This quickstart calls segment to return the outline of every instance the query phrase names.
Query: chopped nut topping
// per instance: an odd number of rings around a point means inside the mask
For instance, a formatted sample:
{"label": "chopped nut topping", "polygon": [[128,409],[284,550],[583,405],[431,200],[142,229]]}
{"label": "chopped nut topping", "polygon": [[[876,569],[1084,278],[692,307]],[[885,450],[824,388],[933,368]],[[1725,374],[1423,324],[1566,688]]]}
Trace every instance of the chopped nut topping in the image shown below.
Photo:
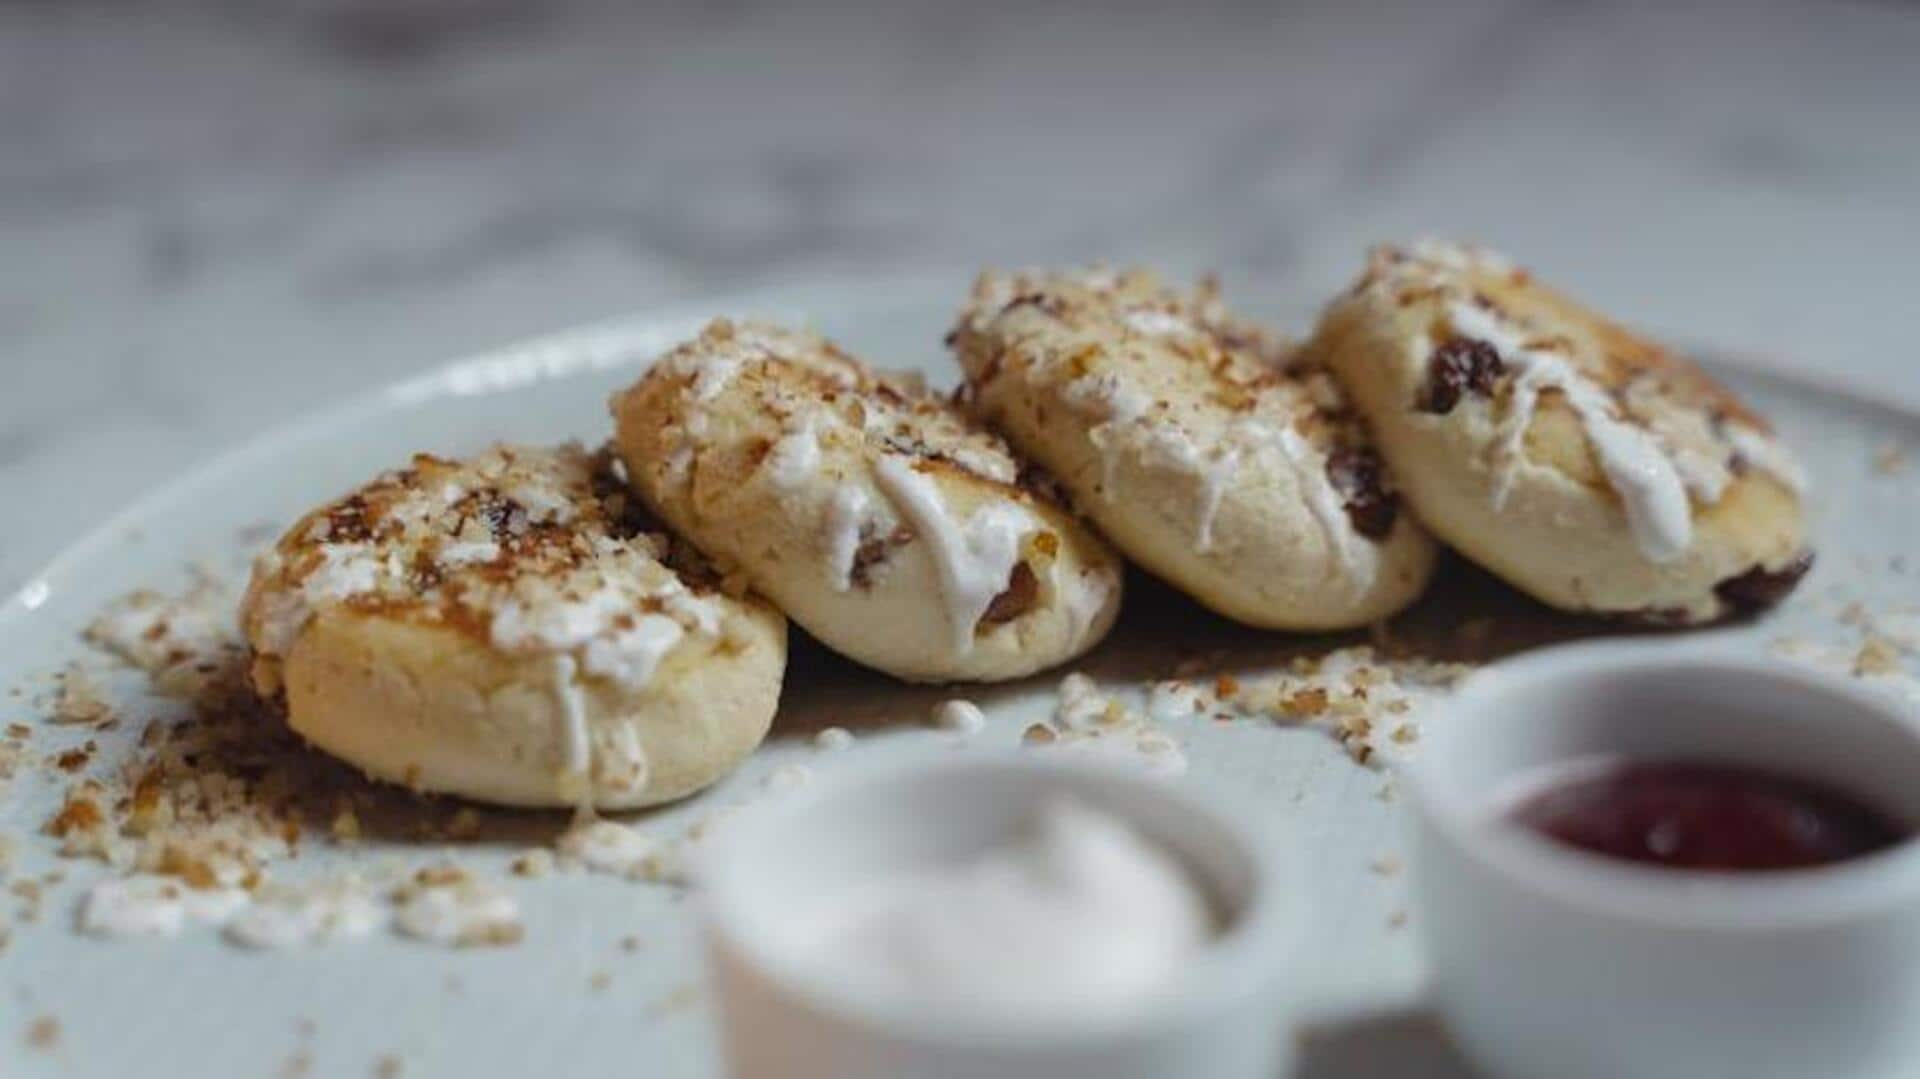
{"label": "chopped nut topping", "polygon": [[[659,635],[635,632],[634,618],[669,621],[686,634],[718,634],[721,610],[703,595],[712,574],[677,572],[683,557],[668,537],[636,531],[635,502],[602,476],[614,466],[611,455],[570,446],[553,449],[499,445],[469,460],[451,461],[421,454],[405,469],[382,475],[352,495],[301,520],[258,562],[242,618],[255,657],[255,686],[266,696],[279,692],[280,662],[309,621],[327,610],[342,609],[417,620],[478,635],[495,649],[516,657],[576,653],[584,673],[625,683],[642,684],[655,670]],[[342,514],[354,526],[341,532]]]}
{"label": "chopped nut topping", "polygon": [[1328,708],[1328,691],[1322,687],[1312,687],[1294,692],[1280,702],[1281,715],[1295,719],[1316,717],[1325,714]]}

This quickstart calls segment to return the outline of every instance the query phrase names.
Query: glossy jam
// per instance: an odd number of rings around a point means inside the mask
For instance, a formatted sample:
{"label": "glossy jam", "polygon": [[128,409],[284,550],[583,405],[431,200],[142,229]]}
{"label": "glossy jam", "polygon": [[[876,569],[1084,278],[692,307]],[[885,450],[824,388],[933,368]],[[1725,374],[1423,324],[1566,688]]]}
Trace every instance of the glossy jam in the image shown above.
{"label": "glossy jam", "polygon": [[1575,766],[1542,776],[1509,803],[1512,818],[1543,836],[1594,854],[1675,870],[1755,872],[1811,868],[1872,854],[1906,840],[1914,829],[1839,790],[1786,775],[1743,767],[1680,761],[1617,761]]}

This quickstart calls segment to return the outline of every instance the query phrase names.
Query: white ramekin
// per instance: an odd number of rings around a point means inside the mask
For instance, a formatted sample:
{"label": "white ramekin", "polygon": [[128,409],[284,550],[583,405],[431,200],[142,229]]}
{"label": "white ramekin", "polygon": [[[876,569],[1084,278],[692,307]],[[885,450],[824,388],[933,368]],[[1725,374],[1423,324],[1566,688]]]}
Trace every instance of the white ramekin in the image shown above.
{"label": "white ramekin", "polygon": [[[1122,768],[997,755],[854,775],[731,820],[715,838],[700,868],[712,967],[730,1073],[738,1079],[1001,1079],[1025,1076],[1083,1079],[1274,1079],[1291,1071],[1290,995],[1281,979],[1301,920],[1300,880],[1292,879],[1255,813],[1210,793],[1203,796]],[[1006,1021],[941,1013],[865,993],[857,980],[833,977],[798,959],[790,942],[796,916],[881,874],[898,873],[975,854],[1002,840],[1046,800],[1067,793],[1120,817],[1179,858],[1222,906],[1227,917],[1223,933],[1164,994],[1130,1013],[1077,1022],[1055,1018]]]}
{"label": "white ramekin", "polygon": [[1726,656],[1712,647],[1659,642],[1554,648],[1479,672],[1425,720],[1422,756],[1413,769],[1417,911],[1440,1012],[1467,1052],[1497,1076],[1559,1079],[1735,1076],[1743,1078],[1920,1074],[1920,842],[1830,867],[1768,875],[1675,872],[1602,858],[1557,845],[1500,816],[1496,793],[1516,777],[1557,762],[1598,754],[1713,761],[1768,768],[1830,785],[1920,822],[1920,728],[1910,710],[1846,681],[1764,660]]}

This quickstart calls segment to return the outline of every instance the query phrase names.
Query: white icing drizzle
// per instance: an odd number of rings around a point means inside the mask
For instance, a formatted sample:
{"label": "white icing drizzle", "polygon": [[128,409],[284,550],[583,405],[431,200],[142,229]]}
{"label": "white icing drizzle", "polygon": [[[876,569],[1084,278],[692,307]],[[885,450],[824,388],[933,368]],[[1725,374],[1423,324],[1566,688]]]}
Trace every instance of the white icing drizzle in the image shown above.
{"label": "white icing drizzle", "polygon": [[1097,420],[1097,424],[1089,430],[1089,438],[1102,457],[1102,495],[1110,500],[1113,496],[1115,481],[1114,472],[1118,456],[1117,430],[1132,425],[1152,408],[1152,399],[1112,372],[1102,372],[1083,376],[1065,384],[1061,391],[1063,400],[1071,407]]}
{"label": "white icing drizzle", "polygon": [[768,453],[764,466],[772,483],[782,490],[795,490],[806,484],[814,475],[820,466],[821,452],[815,414],[809,412],[801,420],[798,426],[784,433]]}
{"label": "white icing drizzle", "polygon": [[1688,406],[1670,397],[1659,378],[1640,377],[1630,380],[1619,394],[1624,414],[1646,428],[1664,449],[1690,495],[1703,504],[1716,503],[1733,479],[1729,441],[1719,433],[1705,409]]}
{"label": "white icing drizzle", "polygon": [[1326,474],[1326,457],[1308,443],[1292,426],[1275,430],[1263,427],[1260,432],[1291,466],[1310,509],[1320,525],[1327,541],[1355,580],[1369,583],[1377,570],[1377,552],[1373,545],[1360,537],[1353,527],[1340,495]]}
{"label": "white icing drizzle", "polygon": [[[363,543],[342,543],[321,547],[319,562],[291,592],[273,594],[261,620],[259,648],[270,655],[285,655],[319,608],[376,588],[384,567],[371,546]],[[261,557],[263,572],[274,572],[281,560],[276,551]]]}
{"label": "white icing drizzle", "polygon": [[719,635],[720,629],[720,609],[711,601],[694,594],[675,579],[672,587],[655,594],[664,612],[695,632],[709,636]]}
{"label": "white icing drizzle", "polygon": [[631,628],[618,631],[611,636],[597,635],[586,642],[581,650],[581,666],[591,673],[612,679],[630,687],[639,688],[649,684],[661,661],[687,634],[679,621],[663,615],[649,613],[635,616]]}
{"label": "white icing drizzle", "polygon": [[943,447],[941,452],[946,458],[979,475],[1003,484],[1016,484],[1019,476],[1019,465],[1010,455],[995,448],[985,448],[964,442],[958,442],[950,447]]}
{"label": "white icing drizzle", "polygon": [[1533,349],[1516,333],[1479,308],[1468,304],[1452,304],[1448,312],[1455,331],[1484,341],[1498,351],[1504,363],[1516,370],[1496,452],[1495,510],[1505,505],[1524,454],[1524,439],[1542,390],[1558,389],[1578,417],[1612,490],[1620,497],[1637,547],[1653,562],[1668,562],[1682,555],[1692,539],[1691,508],[1684,483],[1668,454],[1647,430],[1616,415],[1617,407],[1608,395],[1559,356]]}
{"label": "white icing drizzle", "polygon": [[[591,734],[582,689],[577,682],[578,664],[572,655],[562,653],[551,658],[553,690],[560,721],[559,742],[562,752],[561,767],[563,775],[570,779],[584,780],[589,777],[591,766]],[[580,794],[584,799],[586,784],[582,781]]]}
{"label": "white icing drizzle", "polygon": [[1732,447],[1748,464],[1773,477],[1796,494],[1803,494],[1807,486],[1807,477],[1803,468],[1786,447],[1777,440],[1747,425],[1729,422],[1725,427],[1725,436]]}
{"label": "white icing drizzle", "polygon": [[834,589],[843,593],[852,586],[851,574],[861,541],[861,533],[867,521],[871,501],[864,487],[847,482],[834,489],[824,520],[826,559]]}
{"label": "white icing drizzle", "polygon": [[1356,581],[1371,581],[1377,567],[1377,552],[1352,527],[1339,494],[1326,475],[1326,458],[1291,426],[1277,427],[1250,419],[1231,426],[1212,456],[1202,462],[1183,435],[1157,441],[1163,454],[1176,464],[1195,474],[1199,481],[1196,521],[1196,550],[1206,552],[1214,545],[1213,525],[1225,490],[1248,457],[1270,448],[1289,468],[1331,551]]}
{"label": "white icing drizzle", "polygon": [[[1289,464],[1331,548],[1357,580],[1370,580],[1378,562],[1373,546],[1353,530],[1339,493],[1325,474],[1325,457],[1290,427],[1280,429],[1255,421],[1237,423],[1210,453],[1203,455],[1188,435],[1171,422],[1139,426],[1142,455],[1195,478],[1194,540],[1196,552],[1205,553],[1215,548],[1214,525],[1226,491],[1249,455],[1270,446]],[[1114,473],[1122,442],[1116,435],[1119,428],[1140,424],[1152,407],[1152,400],[1110,372],[1081,376],[1061,388],[1066,403],[1102,422],[1088,433],[1102,457],[1102,496],[1110,500],[1116,497]],[[1164,313],[1135,311],[1133,315]]]}
{"label": "white icing drizzle", "polygon": [[723,354],[706,356],[696,367],[693,378],[689,386],[689,393],[695,402],[708,403],[722,393],[741,367],[742,361],[739,357]]}
{"label": "white icing drizzle", "polygon": [[1205,553],[1213,549],[1214,543],[1213,526],[1226,491],[1239,469],[1242,455],[1240,447],[1230,441],[1221,445],[1197,470],[1199,482],[1195,529],[1195,547],[1198,552]]}
{"label": "white icing drizzle", "polygon": [[593,758],[593,775],[597,784],[606,789],[618,792],[634,793],[644,789],[650,777],[650,765],[638,730],[629,723],[617,723],[605,730]]}
{"label": "white icing drizzle", "polygon": [[1070,636],[1076,640],[1083,636],[1104,608],[1117,583],[1117,578],[1112,572],[1103,568],[1089,569],[1060,581],[1062,572],[1057,562],[1054,573],[1056,592],[1061,598],[1069,618]]}
{"label": "white icing drizzle", "polygon": [[971,651],[976,626],[996,596],[1004,589],[1020,556],[1021,541],[1036,528],[1036,522],[1024,508],[999,500],[980,506],[963,524],[955,525],[934,480],[914,468],[910,459],[888,455],[875,462],[874,469],[880,488],[926,543],[936,564],[947,606],[956,654],[964,655]]}
{"label": "white icing drizzle", "polygon": [[1729,471],[1719,460],[1690,446],[1670,446],[1669,456],[1687,491],[1702,502],[1710,504],[1720,499],[1731,479]]}
{"label": "white icing drizzle", "polygon": [[87,893],[79,917],[80,930],[90,935],[102,937],[141,936],[177,937],[189,924],[218,924],[227,920],[248,903],[248,893],[241,888],[223,887],[195,889],[176,877],[141,874],[128,877],[109,879],[94,885]]}
{"label": "white icing drizzle", "polygon": [[[632,615],[638,596],[623,588],[601,587],[576,598],[548,598],[546,602],[528,605],[512,599],[503,601],[493,615],[489,637],[495,646],[509,652],[578,653],[581,667],[591,674],[612,679],[630,688],[644,688],[667,653],[684,638],[689,629],[709,636],[717,632],[720,617],[711,602],[693,595],[677,579],[668,577],[647,591],[644,597],[657,601],[666,613]],[[631,620],[631,626],[618,628],[623,620]]]}

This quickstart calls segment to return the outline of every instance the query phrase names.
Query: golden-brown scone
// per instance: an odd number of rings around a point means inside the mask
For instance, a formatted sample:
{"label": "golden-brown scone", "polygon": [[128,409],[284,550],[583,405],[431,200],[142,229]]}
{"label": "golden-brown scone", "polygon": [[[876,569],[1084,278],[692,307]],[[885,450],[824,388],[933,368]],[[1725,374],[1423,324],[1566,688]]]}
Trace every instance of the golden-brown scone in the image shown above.
{"label": "golden-brown scone", "polygon": [[285,699],[290,725],[313,744],[377,777],[419,789],[511,805],[626,809],[668,801],[700,789],[737,765],[763,740],[777,705],[786,652],[784,619],[760,600],[722,595],[698,557],[648,525],[612,457],[571,446],[554,449],[502,445],[458,462],[426,455],[303,517],[257,564],[241,611],[258,691]]}
{"label": "golden-brown scone", "polygon": [[1291,361],[1274,337],[1227,313],[1210,283],[1189,294],[1165,287],[1148,271],[1091,271],[1043,274],[983,274],[950,337],[967,377],[970,407],[1022,452],[1051,471],[1081,509],[1132,559],[1218,612],[1259,627],[1326,631],[1363,625],[1390,615],[1417,598],[1431,575],[1436,550],[1427,535],[1398,508],[1393,484],[1331,377]]}
{"label": "golden-brown scone", "polygon": [[1376,248],[1361,279],[1329,305],[1306,352],[1335,372],[1368,419],[1412,506],[1436,535],[1511,583],[1554,606],[1672,624],[1699,623],[1778,601],[1810,566],[1801,501],[1802,473],[1763,420],[1692,364],[1541,284],[1500,256],[1476,248],[1426,241],[1409,248]]}
{"label": "golden-brown scone", "polygon": [[636,488],[661,517],[723,567],[735,569],[823,643],[855,660],[906,680],[1009,680],[1061,663],[1091,648],[1110,628],[1120,600],[1121,568],[1109,548],[1023,472],[1002,443],[910,380],[881,377],[814,334],[718,320],[666,356],[612,403],[619,447]]}

